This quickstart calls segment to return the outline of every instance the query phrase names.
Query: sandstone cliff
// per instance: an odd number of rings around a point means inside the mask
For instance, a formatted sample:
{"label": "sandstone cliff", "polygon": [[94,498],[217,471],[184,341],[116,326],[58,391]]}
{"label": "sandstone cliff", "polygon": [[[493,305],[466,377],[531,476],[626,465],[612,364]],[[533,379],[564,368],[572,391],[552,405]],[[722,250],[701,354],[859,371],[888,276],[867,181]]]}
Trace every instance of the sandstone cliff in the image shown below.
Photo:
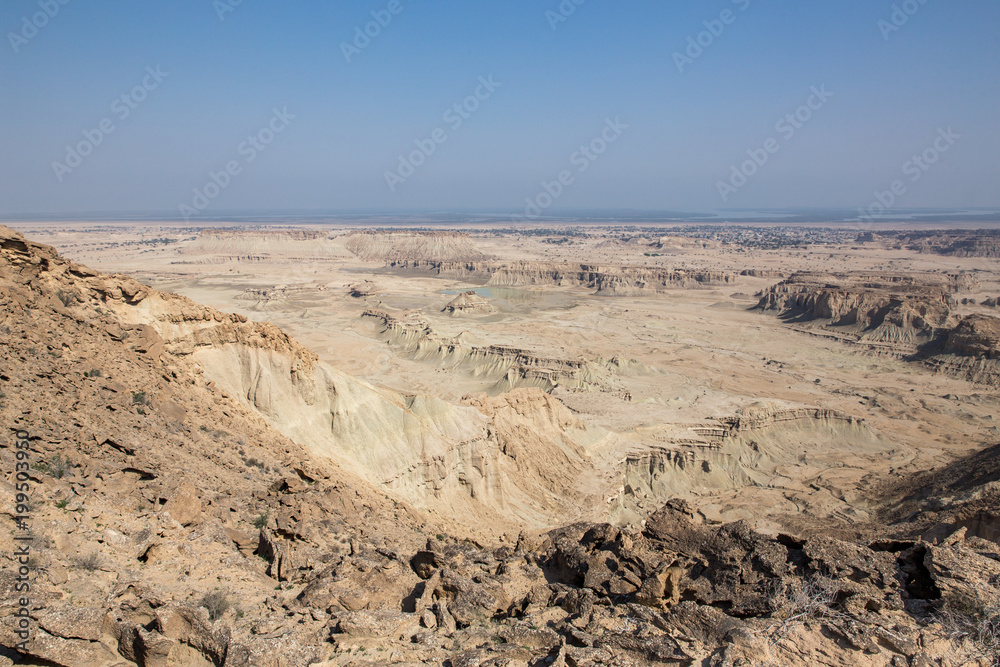
{"label": "sandstone cliff", "polygon": [[903,274],[891,275],[798,273],[761,294],[757,309],[774,312],[791,324],[822,329],[843,340],[862,346],[866,351],[895,356],[924,364],[938,370],[996,386],[1000,375],[997,358],[996,341],[997,318],[975,315],[962,319],[953,312],[956,302],[953,294],[976,287],[975,278],[967,274]]}
{"label": "sandstone cliff", "polygon": [[696,270],[678,270],[608,265],[570,264],[530,261],[504,263],[482,262],[442,262],[417,260],[413,261],[389,261],[388,265],[391,269],[424,271],[448,277],[485,280],[488,285],[502,287],[538,285],[580,286],[595,289],[597,294],[605,296],[636,296],[656,294],[667,290],[730,284],[737,282],[735,274],[720,271]]}

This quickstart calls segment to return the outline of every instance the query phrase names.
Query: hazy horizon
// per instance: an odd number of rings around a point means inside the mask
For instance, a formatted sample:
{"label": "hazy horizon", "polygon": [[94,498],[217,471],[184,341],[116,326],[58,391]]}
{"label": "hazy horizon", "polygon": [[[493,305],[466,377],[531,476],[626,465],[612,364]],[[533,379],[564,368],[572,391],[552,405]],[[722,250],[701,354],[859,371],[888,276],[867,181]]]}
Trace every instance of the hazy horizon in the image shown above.
{"label": "hazy horizon", "polygon": [[312,1],[293,6],[247,0],[206,0],[171,5],[113,0],[96,7],[68,0],[15,0],[0,7],[6,45],[0,49],[3,123],[0,213],[4,218],[146,211],[197,221],[236,211],[493,212],[539,221],[567,211],[642,211],[696,214],[717,211],[832,209],[872,220],[904,219],[919,209],[962,211],[1000,209],[995,158],[1000,142],[997,125],[1000,6],[983,0],[846,2],[820,6],[753,0],[720,0],[668,8],[649,0],[622,7],[592,0],[423,5],[407,0],[385,0],[333,7]]}

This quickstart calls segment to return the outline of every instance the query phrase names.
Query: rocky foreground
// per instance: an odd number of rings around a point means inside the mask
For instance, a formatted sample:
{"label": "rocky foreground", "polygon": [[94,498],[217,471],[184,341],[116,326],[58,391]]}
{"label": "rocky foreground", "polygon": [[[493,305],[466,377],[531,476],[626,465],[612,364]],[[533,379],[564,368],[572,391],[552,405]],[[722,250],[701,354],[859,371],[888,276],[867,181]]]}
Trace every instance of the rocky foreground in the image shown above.
{"label": "rocky foreground", "polygon": [[[0,534],[0,645],[9,650],[0,662],[67,667],[377,665],[523,666],[734,665],[1000,665],[1000,469],[996,447],[897,491],[879,540],[852,543],[821,536],[761,535],[742,522],[720,526],[698,524],[691,508],[674,500],[631,529],[586,522],[493,544],[470,540],[461,528],[392,496],[336,462],[277,433],[257,412],[207,378],[194,349],[233,346],[291,349],[305,366],[309,355],[278,329],[153,296],[153,290],[125,277],[100,275],[0,226],[0,418],[7,434],[0,442],[3,506],[9,528]],[[168,322],[186,337],[171,342],[133,313],[144,308],[146,321]],[[18,498],[16,484],[27,484],[28,498]],[[25,547],[28,575],[18,574]],[[17,478],[19,451],[27,469]]]}

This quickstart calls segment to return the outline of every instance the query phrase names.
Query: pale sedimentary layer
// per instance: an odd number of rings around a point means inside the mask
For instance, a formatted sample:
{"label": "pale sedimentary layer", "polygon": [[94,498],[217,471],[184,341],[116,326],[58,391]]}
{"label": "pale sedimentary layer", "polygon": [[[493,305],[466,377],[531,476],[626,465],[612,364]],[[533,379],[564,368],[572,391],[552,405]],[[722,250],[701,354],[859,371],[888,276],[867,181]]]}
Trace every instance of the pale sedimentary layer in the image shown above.
{"label": "pale sedimentary layer", "polygon": [[386,263],[390,269],[430,272],[438,275],[469,280],[484,280],[489,286],[508,287],[535,285],[580,286],[595,289],[597,294],[604,296],[637,296],[660,293],[666,290],[732,284],[738,281],[735,274],[723,271],[666,269],[607,265],[567,264],[531,261],[507,263],[465,261],[453,262],[418,260],[399,260]]}

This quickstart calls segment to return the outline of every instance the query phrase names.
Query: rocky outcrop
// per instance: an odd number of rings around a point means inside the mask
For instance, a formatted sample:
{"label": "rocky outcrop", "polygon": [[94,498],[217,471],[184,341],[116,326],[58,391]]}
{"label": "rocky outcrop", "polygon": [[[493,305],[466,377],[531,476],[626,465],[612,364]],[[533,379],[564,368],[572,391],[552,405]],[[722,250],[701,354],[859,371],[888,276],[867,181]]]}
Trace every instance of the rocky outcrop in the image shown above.
{"label": "rocky outcrop", "polygon": [[295,286],[279,285],[263,288],[247,288],[234,298],[239,301],[248,302],[251,309],[262,311],[287,308],[289,300],[317,298],[327,291],[327,286],[323,284],[317,285],[299,285]]}
{"label": "rocky outcrop", "polygon": [[740,272],[741,276],[766,279],[782,279],[788,274],[779,270],[771,269],[745,269]]}
{"label": "rocky outcrop", "polygon": [[[989,634],[954,632],[964,623],[973,624],[977,608],[996,614],[998,596],[989,583],[1000,570],[988,547],[958,542],[942,547],[911,540],[852,543],[821,537],[803,540],[790,535],[763,536],[742,522],[711,528],[693,520],[691,508],[681,502],[670,502],[650,518],[641,530],[619,529],[603,524],[576,524],[490,551],[431,539],[408,563],[420,579],[412,594],[413,606],[401,613],[394,608],[334,611],[337,622],[332,638],[339,650],[350,651],[370,637],[385,652],[394,647],[403,661],[425,663],[432,638],[452,638],[457,648],[437,654],[455,664],[483,665],[510,664],[620,665],[789,664],[830,665],[961,664],[986,665],[995,653]],[[949,617],[945,609],[966,609]],[[414,631],[417,642],[401,639]]]}
{"label": "rocky outcrop", "polygon": [[462,316],[466,315],[477,316],[496,314],[500,311],[486,299],[477,294],[475,291],[468,291],[459,295],[445,306],[442,311],[454,316]]}
{"label": "rocky outcrop", "polygon": [[971,381],[1000,387],[1000,318],[982,315],[972,315],[965,318],[948,334],[942,351],[928,357],[924,363],[940,371],[966,378]]}
{"label": "rocky outcrop", "polygon": [[814,330],[818,328],[842,340],[863,346],[869,352],[890,355],[925,364],[935,369],[989,384],[997,384],[996,318],[974,315],[962,319],[952,311],[957,304],[953,294],[973,288],[978,284],[970,274],[905,274],[891,275],[798,273],[761,294],[757,309],[776,312],[786,321]]}
{"label": "rocky outcrop", "polygon": [[946,353],[963,356],[980,357],[989,360],[1000,360],[1000,318],[980,315],[972,315],[962,320],[959,325],[949,332],[944,349]]}
{"label": "rocky outcrop", "polygon": [[873,350],[899,356],[916,354],[919,347],[936,339],[958,322],[951,312],[953,293],[968,286],[969,278],[964,275],[910,274],[875,276],[864,274],[830,274],[798,273],[763,293],[757,306],[759,310],[774,311],[790,322],[814,322],[863,344]]}

